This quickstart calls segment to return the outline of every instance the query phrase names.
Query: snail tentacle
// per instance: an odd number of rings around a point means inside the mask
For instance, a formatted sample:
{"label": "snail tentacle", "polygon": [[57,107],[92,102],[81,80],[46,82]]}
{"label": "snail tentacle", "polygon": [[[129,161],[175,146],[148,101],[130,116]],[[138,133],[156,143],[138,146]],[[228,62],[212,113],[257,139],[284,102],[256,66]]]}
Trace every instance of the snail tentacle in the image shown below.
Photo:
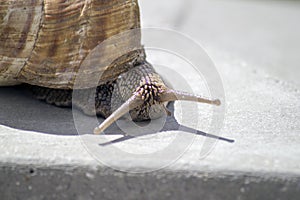
{"label": "snail tentacle", "polygon": [[161,95],[160,99],[162,102],[177,101],[177,100],[190,101],[204,103],[213,105],[217,105],[217,106],[221,105],[221,101],[218,99],[211,99],[202,97],[198,95],[196,95],[190,94],[186,92],[178,91],[170,89],[168,89]]}
{"label": "snail tentacle", "polygon": [[129,99],[120,107],[115,111],[107,118],[106,118],[104,122],[94,129],[94,134],[99,134],[109,127],[109,126],[127,113],[131,110],[143,104],[143,101],[140,96],[134,95]]}

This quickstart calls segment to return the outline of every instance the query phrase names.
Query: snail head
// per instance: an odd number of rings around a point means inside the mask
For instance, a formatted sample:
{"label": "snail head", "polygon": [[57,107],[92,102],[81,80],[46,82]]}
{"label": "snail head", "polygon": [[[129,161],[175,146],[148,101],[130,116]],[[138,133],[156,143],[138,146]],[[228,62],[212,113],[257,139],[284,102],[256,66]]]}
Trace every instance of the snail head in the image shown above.
{"label": "snail head", "polygon": [[117,84],[115,89],[115,93],[119,96],[116,100],[125,99],[113,112],[99,127],[95,128],[94,133],[99,134],[102,132],[117,120],[129,112],[131,117],[135,121],[142,121],[152,119],[156,119],[166,114],[171,116],[171,112],[166,108],[168,102],[180,100],[187,101],[199,102],[214,105],[220,105],[221,103],[219,99],[212,100],[196,95],[174,90],[166,86],[160,76],[156,73],[151,65],[147,63],[142,63],[144,64],[138,66],[124,74],[118,77]]}

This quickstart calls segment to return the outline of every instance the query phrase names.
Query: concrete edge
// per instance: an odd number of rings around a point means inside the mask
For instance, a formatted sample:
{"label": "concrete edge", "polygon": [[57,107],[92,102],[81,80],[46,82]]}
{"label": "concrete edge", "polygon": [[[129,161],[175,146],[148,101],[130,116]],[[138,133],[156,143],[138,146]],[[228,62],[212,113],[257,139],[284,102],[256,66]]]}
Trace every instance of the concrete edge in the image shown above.
{"label": "concrete edge", "polygon": [[206,199],[297,199],[300,195],[300,176],[288,174],[253,173],[233,172],[199,172],[171,171],[165,170],[144,174],[136,174],[120,172],[104,167],[94,168],[94,169],[75,166],[51,166],[47,167],[43,166],[18,165],[6,164],[5,166],[0,164],[0,193],[4,199],[18,199],[21,197],[24,199],[96,199],[94,198],[108,199],[199,199],[199,197]]}

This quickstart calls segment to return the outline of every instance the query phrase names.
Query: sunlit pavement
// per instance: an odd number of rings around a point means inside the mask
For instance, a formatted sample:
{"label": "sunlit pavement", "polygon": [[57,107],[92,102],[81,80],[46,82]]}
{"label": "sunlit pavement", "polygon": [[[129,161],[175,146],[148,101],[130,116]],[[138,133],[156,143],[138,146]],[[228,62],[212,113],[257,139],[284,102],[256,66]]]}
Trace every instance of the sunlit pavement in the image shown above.
{"label": "sunlit pavement", "polygon": [[[0,88],[0,94],[0,153],[0,193],[3,199],[15,199],[19,197],[26,199],[41,199],[45,197],[57,199],[116,199],[125,198],[148,199],[166,198],[179,199],[254,199],[297,199],[300,194],[300,93],[299,89],[300,59],[300,29],[298,24],[300,17],[300,3],[293,1],[240,1],[230,0],[226,1],[172,0],[146,0],[140,2],[143,27],[154,27],[174,30],[182,33],[203,46],[214,63],[223,83],[225,98],[224,104],[226,109],[223,125],[218,135],[235,140],[234,143],[213,139],[178,131],[167,131],[118,141],[123,136],[119,135],[98,136],[86,135],[78,136],[71,110],[53,107],[33,99],[19,88]],[[168,166],[161,166],[162,160],[152,157],[143,160],[131,158],[118,158],[118,154],[109,153],[102,159],[93,153],[93,143],[102,144],[106,141],[116,141],[112,146],[132,154],[157,151],[166,148],[176,134],[185,134],[184,139],[193,136],[192,142],[177,159],[165,155]],[[204,105],[199,106],[200,116],[191,115],[189,119],[180,120],[180,112],[190,112],[194,108],[187,104],[184,110],[180,111],[180,104],[175,104],[175,117],[182,124],[212,134],[208,125],[211,117],[210,108]],[[209,141],[212,145],[210,153],[203,157],[199,156],[203,149],[203,143]],[[198,81],[192,78],[188,81],[197,92]],[[192,77],[193,73],[180,68],[178,73],[187,73],[187,77]],[[113,161],[110,166],[105,163],[108,157]],[[148,173],[129,173],[139,171],[152,171]],[[177,125],[170,119],[169,126]],[[169,67],[177,64],[170,61]],[[118,129],[113,127],[111,133]],[[184,144],[177,144],[179,148]]]}

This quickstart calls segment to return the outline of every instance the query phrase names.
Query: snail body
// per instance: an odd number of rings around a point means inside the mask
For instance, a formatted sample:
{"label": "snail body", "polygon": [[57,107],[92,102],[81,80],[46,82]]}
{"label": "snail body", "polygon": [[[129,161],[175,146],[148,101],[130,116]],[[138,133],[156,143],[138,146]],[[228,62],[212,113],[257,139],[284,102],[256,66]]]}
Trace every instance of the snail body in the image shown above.
{"label": "snail body", "polygon": [[[101,50],[100,62],[109,64],[99,66],[96,61],[81,72],[83,83],[81,88],[75,88],[83,91],[81,101],[72,100],[72,93],[76,78],[86,58],[97,45],[118,34],[140,28],[140,14],[137,0],[74,0],[70,1],[56,0],[11,0],[0,3],[0,86],[14,85],[24,83],[28,85],[36,98],[58,106],[68,107],[74,105],[79,108],[85,113],[91,115],[97,114],[107,118],[102,124],[94,130],[96,134],[100,133],[129,111],[133,120],[140,121],[161,117],[167,111],[164,104],[169,101],[182,100],[194,101],[220,105],[220,100],[210,100],[168,88],[152,66],[146,60],[146,56],[141,43],[141,36],[139,31],[135,34],[129,35],[124,39],[114,43],[108,43]],[[120,56],[112,62],[108,62],[116,55],[119,49],[130,48],[132,50]],[[88,84],[90,77],[101,73],[95,88]],[[95,106],[88,103],[94,102]]]}

